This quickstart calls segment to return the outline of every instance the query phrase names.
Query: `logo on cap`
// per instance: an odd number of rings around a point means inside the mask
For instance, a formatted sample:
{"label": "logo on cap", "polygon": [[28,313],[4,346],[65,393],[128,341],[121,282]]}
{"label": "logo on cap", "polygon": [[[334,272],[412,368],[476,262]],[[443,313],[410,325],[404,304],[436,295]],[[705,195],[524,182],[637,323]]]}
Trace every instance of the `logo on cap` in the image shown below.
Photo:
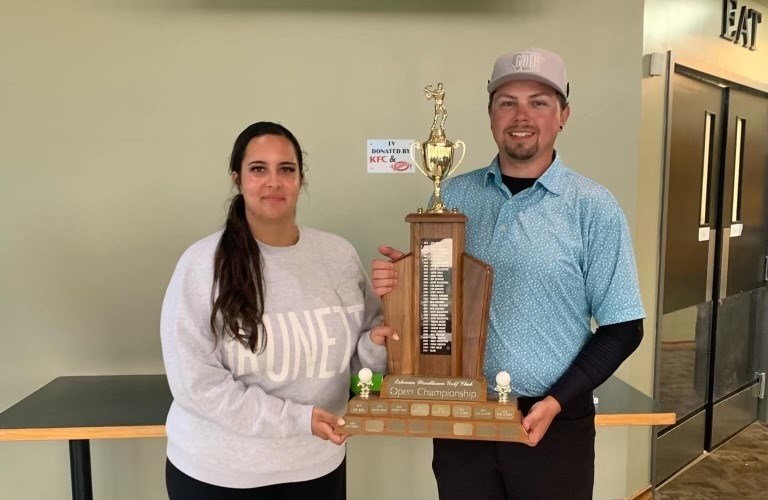
{"label": "logo on cap", "polygon": [[541,65],[544,60],[543,56],[535,52],[521,52],[514,55],[511,66],[514,71],[519,72],[539,73],[541,70]]}

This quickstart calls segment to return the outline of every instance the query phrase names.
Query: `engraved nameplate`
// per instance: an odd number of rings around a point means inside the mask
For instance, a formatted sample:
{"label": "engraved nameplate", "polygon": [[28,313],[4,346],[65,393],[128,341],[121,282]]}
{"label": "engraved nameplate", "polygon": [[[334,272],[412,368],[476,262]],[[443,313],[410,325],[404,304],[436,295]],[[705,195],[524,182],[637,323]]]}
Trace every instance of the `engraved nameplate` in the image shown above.
{"label": "engraved nameplate", "polygon": [[361,428],[361,424],[359,420],[350,418],[347,418],[345,424],[344,428],[349,431],[359,431]]}
{"label": "engraved nameplate", "polygon": [[410,412],[412,416],[428,416],[430,411],[429,405],[425,403],[415,403],[411,405],[411,410]]}
{"label": "engraved nameplate", "polygon": [[351,401],[349,405],[349,414],[366,414],[368,411],[368,406],[369,406],[368,402],[356,401]]}
{"label": "engraved nameplate", "polygon": [[496,407],[495,410],[495,418],[501,420],[515,420],[517,416],[517,409],[513,407],[508,408],[504,407]]}
{"label": "engraved nameplate", "polygon": [[448,401],[486,401],[486,381],[467,378],[430,377],[394,375],[384,377],[380,397],[392,399],[414,399]]}
{"label": "engraved nameplate", "polygon": [[377,401],[371,403],[370,408],[370,413],[373,415],[387,415],[389,412],[389,405],[387,402]]}
{"label": "engraved nameplate", "polygon": [[439,417],[449,417],[451,414],[451,405],[447,404],[433,404],[431,411],[432,416]]}
{"label": "engraved nameplate", "polygon": [[409,404],[407,403],[391,402],[389,410],[391,415],[407,415],[409,412]]}
{"label": "engraved nameplate", "polygon": [[472,418],[472,407],[467,405],[461,405],[455,404],[457,405],[452,405],[452,416],[459,418]]}
{"label": "engraved nameplate", "polygon": [[489,419],[489,420],[493,418],[493,412],[490,408],[486,407],[474,407],[474,418],[479,419]]}

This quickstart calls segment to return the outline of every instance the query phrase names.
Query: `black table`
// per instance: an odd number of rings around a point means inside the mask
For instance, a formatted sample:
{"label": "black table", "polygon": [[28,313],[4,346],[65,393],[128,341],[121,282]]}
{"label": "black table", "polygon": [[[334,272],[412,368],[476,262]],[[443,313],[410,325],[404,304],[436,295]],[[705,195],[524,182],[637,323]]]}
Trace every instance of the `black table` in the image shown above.
{"label": "black table", "polygon": [[[81,376],[59,377],[0,414],[0,441],[51,440],[69,440],[72,497],[76,500],[89,500],[93,499],[90,460],[90,439],[138,438],[165,437],[164,424],[172,399],[165,375],[116,375],[112,376]],[[596,425],[624,426],[629,425],[658,425],[675,423],[675,414],[664,410],[652,399],[616,377],[612,377],[594,392],[598,399]]]}
{"label": "black table", "polygon": [[93,499],[90,460],[90,439],[165,437],[164,424],[172,399],[165,375],[119,375],[115,376],[78,376],[57,378],[0,414],[0,441],[47,440],[69,440],[69,445],[72,498],[78,500],[89,500]]}
{"label": "black table", "polygon": [[667,425],[676,423],[676,413],[617,377],[612,376],[594,391],[594,395],[598,398],[596,409],[596,415],[595,422],[597,426],[634,426]]}

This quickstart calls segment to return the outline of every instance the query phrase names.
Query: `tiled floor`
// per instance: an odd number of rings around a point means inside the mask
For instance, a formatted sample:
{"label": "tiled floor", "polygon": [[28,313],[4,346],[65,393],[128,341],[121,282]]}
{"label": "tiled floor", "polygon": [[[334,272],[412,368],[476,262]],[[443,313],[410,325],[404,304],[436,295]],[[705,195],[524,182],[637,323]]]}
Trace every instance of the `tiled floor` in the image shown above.
{"label": "tiled floor", "polygon": [[768,500],[768,425],[761,423],[753,423],[738,435],[669,482],[657,490],[655,498],[665,500]]}

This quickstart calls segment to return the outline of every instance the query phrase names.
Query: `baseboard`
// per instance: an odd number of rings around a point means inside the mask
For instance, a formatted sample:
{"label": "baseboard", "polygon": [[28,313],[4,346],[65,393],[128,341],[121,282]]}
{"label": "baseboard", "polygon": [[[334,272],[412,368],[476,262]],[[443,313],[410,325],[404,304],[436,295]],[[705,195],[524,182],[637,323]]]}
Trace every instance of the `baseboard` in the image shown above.
{"label": "baseboard", "polygon": [[629,500],[653,500],[654,497],[652,484],[644,488],[628,497]]}

